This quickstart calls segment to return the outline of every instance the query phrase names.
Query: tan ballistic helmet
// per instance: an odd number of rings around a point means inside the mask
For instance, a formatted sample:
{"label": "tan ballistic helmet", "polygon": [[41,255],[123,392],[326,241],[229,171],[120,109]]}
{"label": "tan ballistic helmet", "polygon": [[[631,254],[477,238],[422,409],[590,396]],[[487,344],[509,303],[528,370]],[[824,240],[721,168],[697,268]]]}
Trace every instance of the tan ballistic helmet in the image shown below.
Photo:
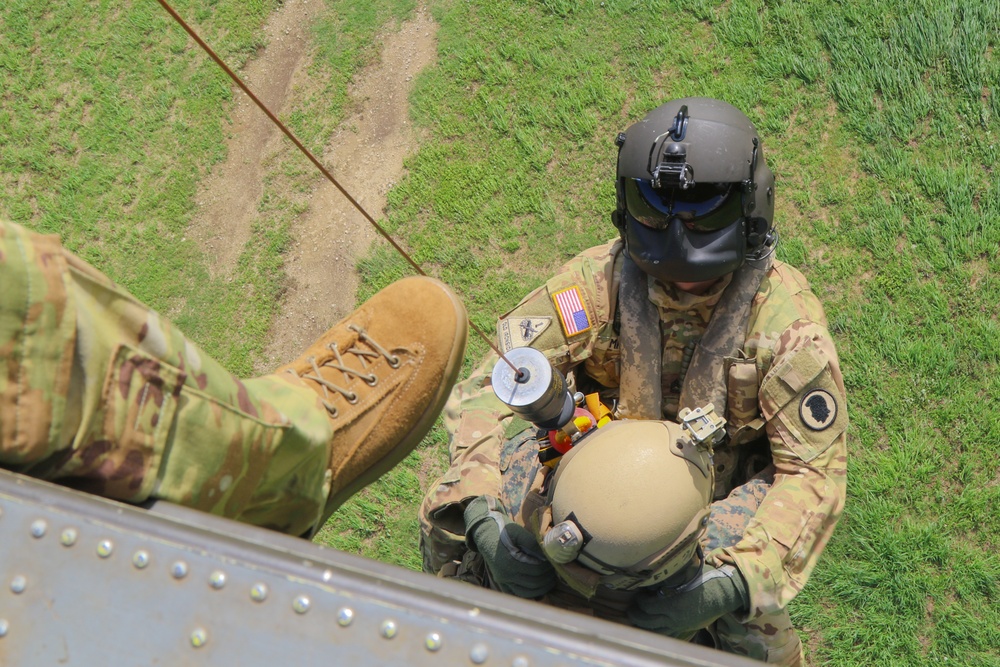
{"label": "tan ballistic helmet", "polygon": [[714,484],[710,444],[700,444],[690,430],[674,422],[624,420],[611,423],[584,438],[561,461],[549,489],[551,518],[541,524],[544,551],[566,583],[574,587],[574,572],[581,573],[576,563],[599,575],[599,583],[615,589],[631,589],[661,583],[684,568],[695,558],[700,538],[707,525]]}

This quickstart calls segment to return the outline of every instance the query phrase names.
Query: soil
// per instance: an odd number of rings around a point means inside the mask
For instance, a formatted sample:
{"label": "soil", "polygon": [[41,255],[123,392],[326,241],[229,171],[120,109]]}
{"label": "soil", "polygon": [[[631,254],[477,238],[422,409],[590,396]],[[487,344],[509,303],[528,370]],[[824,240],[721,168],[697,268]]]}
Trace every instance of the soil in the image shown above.
{"label": "soil", "polygon": [[[319,159],[341,184],[376,220],[382,219],[389,188],[403,176],[403,159],[416,147],[416,137],[409,123],[408,98],[415,76],[436,58],[436,25],[422,6],[413,17],[390,35],[383,36],[381,58],[356,76],[349,91],[355,112],[342,123]],[[378,235],[372,226],[320,172],[309,209],[294,222],[292,247],[285,257],[287,288],[271,331],[261,372],[296,358],[313,340],[354,309],[358,279],[355,263]],[[188,233],[213,256],[212,277],[230,279],[249,235],[263,189],[266,163],[289,139],[237,88],[226,161],[214,167],[197,199],[200,207]],[[265,26],[267,45],[239,73],[249,88],[279,117],[293,109],[295,93],[308,84],[306,72],[310,63],[308,27],[322,8],[321,0],[286,0]]]}

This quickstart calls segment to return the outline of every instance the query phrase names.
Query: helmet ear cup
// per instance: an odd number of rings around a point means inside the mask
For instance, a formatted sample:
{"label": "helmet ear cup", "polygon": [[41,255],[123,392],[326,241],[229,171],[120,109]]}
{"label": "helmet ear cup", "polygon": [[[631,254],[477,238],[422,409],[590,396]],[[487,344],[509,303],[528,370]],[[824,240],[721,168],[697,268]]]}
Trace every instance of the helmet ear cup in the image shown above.
{"label": "helmet ear cup", "polygon": [[770,224],[767,219],[759,217],[753,217],[747,219],[747,246],[748,252],[752,252],[760,248],[766,243],[768,234],[770,230]]}
{"label": "helmet ear cup", "polygon": [[625,240],[625,225],[626,225],[624,212],[620,210],[616,210],[611,213],[611,217],[612,223],[620,233],[622,239]]}
{"label": "helmet ear cup", "polygon": [[627,243],[626,234],[626,211],[624,190],[621,179],[616,179],[615,183],[616,197],[616,210],[611,213],[611,217],[612,223],[618,231],[623,242]]}

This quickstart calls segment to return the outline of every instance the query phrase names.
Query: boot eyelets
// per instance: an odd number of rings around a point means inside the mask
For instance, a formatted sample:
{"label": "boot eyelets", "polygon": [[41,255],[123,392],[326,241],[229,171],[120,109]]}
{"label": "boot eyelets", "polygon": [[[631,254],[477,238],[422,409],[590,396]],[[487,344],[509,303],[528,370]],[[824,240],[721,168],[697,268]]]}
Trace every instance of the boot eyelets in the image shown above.
{"label": "boot eyelets", "polygon": [[370,374],[370,375],[364,378],[363,379],[368,386],[372,387],[376,386],[378,382],[378,378],[374,374]]}
{"label": "boot eyelets", "polygon": [[399,357],[394,355],[388,359],[389,366],[394,369],[400,368],[401,360]]}
{"label": "boot eyelets", "polygon": [[358,395],[353,392],[348,395],[345,396],[346,400],[352,405],[357,403],[359,399]]}

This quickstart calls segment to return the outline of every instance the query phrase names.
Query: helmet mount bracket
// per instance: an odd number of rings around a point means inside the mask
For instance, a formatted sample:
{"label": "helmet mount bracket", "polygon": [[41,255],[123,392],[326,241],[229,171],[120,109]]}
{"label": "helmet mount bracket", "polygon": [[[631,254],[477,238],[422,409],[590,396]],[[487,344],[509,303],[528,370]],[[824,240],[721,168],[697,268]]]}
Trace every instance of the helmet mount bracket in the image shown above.
{"label": "helmet mount bracket", "polygon": [[682,105],[675,117],[669,130],[655,140],[650,152],[648,170],[652,176],[651,183],[654,189],[673,188],[687,189],[695,185],[693,168],[687,161],[687,144],[681,143],[685,139],[689,117],[688,105]]}
{"label": "helmet mount bracket", "polygon": [[651,177],[651,185],[655,190],[677,188],[684,190],[695,186],[694,171],[692,165],[687,162],[687,144],[681,143],[673,139],[673,129],[657,138],[650,150],[648,168]]}

